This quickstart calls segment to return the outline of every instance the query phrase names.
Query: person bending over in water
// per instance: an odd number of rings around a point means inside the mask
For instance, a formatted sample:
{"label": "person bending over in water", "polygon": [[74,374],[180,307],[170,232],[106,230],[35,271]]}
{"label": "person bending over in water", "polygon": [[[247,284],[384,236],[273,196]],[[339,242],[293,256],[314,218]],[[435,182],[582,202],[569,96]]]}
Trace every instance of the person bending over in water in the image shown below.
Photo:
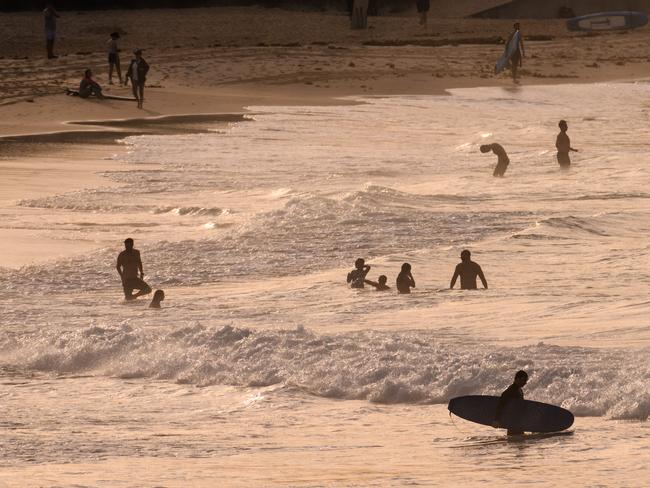
{"label": "person bending over in water", "polygon": [[86,69],[84,73],[84,78],[81,80],[78,93],[80,98],[87,98],[93,95],[100,99],[103,98],[102,89],[98,83],[92,79],[92,73],[90,69]]}
{"label": "person bending over in water", "polygon": [[397,277],[396,282],[396,286],[400,294],[410,294],[410,289],[416,287],[415,282],[411,272],[411,265],[408,263],[402,263],[401,271]]}
{"label": "person bending over in water", "polygon": [[494,144],[481,145],[479,150],[483,153],[487,153],[491,151],[498,156],[498,161],[493,173],[493,176],[498,177],[503,177],[505,173],[510,162],[506,152],[502,146],[497,143],[492,143]]}
{"label": "person bending over in water", "polygon": [[567,135],[568,125],[565,120],[560,120],[559,124],[560,132],[556,138],[557,158],[559,164],[561,168],[566,169],[570,167],[571,161],[569,155],[569,151],[578,152],[577,150],[571,147],[569,135]]}
{"label": "person bending over in water", "polygon": [[159,289],[155,291],[151,302],[149,306],[149,308],[153,308],[160,309],[161,307],[161,302],[165,299],[165,295],[164,291]]}
{"label": "person bending over in water", "polygon": [[[134,248],[134,240],[128,237],[124,242],[125,248],[118,256],[116,268],[122,280],[123,287],[126,300],[132,300],[140,296],[148,294],[152,291],[151,287],[143,280],[144,276],[143,267],[139,251]],[[132,294],[133,290],[139,290],[136,294]]]}
{"label": "person bending over in water", "polygon": [[469,250],[463,250],[461,253],[461,262],[456,267],[450,284],[450,288],[453,289],[457,279],[460,275],[461,285],[461,289],[466,290],[477,289],[477,284],[476,280],[477,276],[481,279],[484,288],[487,289],[488,285],[487,281],[480,266],[471,260],[471,254]]}
{"label": "person bending over in water", "polygon": [[387,277],[384,275],[380,275],[377,282],[365,279],[364,282],[369,285],[373,286],[376,290],[377,291],[383,291],[390,290],[390,287],[386,285],[387,281]]}
{"label": "person bending over in water", "polygon": [[[501,428],[500,418],[508,402],[512,399],[524,399],[523,388],[526,384],[528,380],[528,375],[525,371],[521,370],[515,374],[514,382],[503,392],[497,405],[494,420],[492,424],[495,428]],[[515,431],[508,429],[507,435],[521,435],[524,433],[520,431]]]}
{"label": "person bending over in water", "polygon": [[365,264],[365,260],[362,258],[358,258],[355,262],[355,269],[348,273],[347,278],[347,283],[349,283],[352,288],[364,288],[364,281],[366,276],[370,270],[370,266]]}

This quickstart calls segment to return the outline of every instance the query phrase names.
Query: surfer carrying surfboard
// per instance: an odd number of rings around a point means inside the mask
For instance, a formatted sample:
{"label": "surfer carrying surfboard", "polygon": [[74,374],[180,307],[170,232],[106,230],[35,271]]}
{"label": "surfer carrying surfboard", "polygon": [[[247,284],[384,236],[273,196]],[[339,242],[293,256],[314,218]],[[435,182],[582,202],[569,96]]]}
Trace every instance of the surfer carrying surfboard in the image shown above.
{"label": "surfer carrying surfboard", "polygon": [[[500,418],[508,402],[513,399],[524,399],[523,388],[526,384],[528,380],[528,375],[524,370],[519,370],[515,375],[514,382],[502,394],[497,405],[494,420],[492,424],[495,428],[501,428]],[[507,435],[522,435],[523,432],[508,429]]]}
{"label": "surfer carrying surfboard", "polygon": [[571,147],[570,139],[567,134],[568,128],[568,123],[564,120],[560,120],[559,124],[560,132],[556,138],[557,158],[559,164],[561,168],[566,169],[570,167],[571,162],[569,154],[570,151],[577,152],[579,151]]}
{"label": "surfer carrying surfboard", "polygon": [[517,82],[518,78],[517,72],[519,67],[522,67],[523,63],[522,60],[525,55],[525,50],[522,36],[520,30],[520,25],[518,22],[513,25],[514,30],[509,36],[506,42],[506,49],[507,51],[512,41],[515,45],[509,60],[513,81]]}

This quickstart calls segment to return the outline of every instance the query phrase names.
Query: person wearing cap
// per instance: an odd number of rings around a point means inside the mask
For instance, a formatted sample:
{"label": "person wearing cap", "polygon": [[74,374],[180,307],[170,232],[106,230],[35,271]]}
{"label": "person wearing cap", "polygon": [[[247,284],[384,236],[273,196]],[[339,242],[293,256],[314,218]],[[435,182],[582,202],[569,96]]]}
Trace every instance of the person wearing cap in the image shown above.
{"label": "person wearing cap", "polygon": [[126,74],[124,84],[126,87],[130,77],[132,84],[133,96],[137,99],[139,109],[143,109],[144,91],[144,87],[146,79],[146,76],[149,70],[149,66],[142,56],[142,49],[134,49],[134,59],[132,59]]}
{"label": "person wearing cap", "polygon": [[460,275],[461,285],[461,289],[466,290],[470,290],[477,289],[477,284],[476,279],[478,276],[481,280],[484,288],[487,289],[488,285],[487,281],[480,266],[471,260],[471,254],[469,250],[463,250],[461,253],[461,262],[456,267],[450,284],[450,288],[453,289],[457,279]]}
{"label": "person wearing cap", "polygon": [[123,80],[121,70],[119,56],[118,39],[120,38],[120,34],[118,32],[114,32],[110,34],[110,38],[108,41],[108,52],[109,74],[109,84],[112,85],[113,83],[113,70],[115,70],[119,79],[120,85],[123,84]]}

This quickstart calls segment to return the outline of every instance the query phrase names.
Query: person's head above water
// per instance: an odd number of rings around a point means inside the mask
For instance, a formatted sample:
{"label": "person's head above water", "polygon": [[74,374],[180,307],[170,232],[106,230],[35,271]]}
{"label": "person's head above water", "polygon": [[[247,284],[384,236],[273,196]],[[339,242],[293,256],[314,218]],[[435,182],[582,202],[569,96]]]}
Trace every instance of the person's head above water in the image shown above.
{"label": "person's head above water", "polygon": [[124,240],[124,244],[126,249],[129,250],[133,249],[134,245],[134,241],[132,238],[128,238]]}
{"label": "person's head above water", "polygon": [[515,375],[514,382],[517,386],[522,387],[527,383],[528,379],[528,375],[525,371],[521,370],[519,370]]}
{"label": "person's head above water", "polygon": [[365,260],[362,258],[358,258],[355,262],[355,268],[360,269],[362,269],[363,268],[365,264]]}
{"label": "person's head above water", "polygon": [[480,147],[480,151],[483,153],[487,153],[488,152],[492,149],[491,145],[481,145]]}
{"label": "person's head above water", "polygon": [[384,275],[380,275],[378,278],[378,283],[383,286],[386,285],[387,281],[387,277]]}
{"label": "person's head above water", "polygon": [[403,263],[401,269],[402,272],[410,273],[411,271],[411,265],[408,263]]}
{"label": "person's head above water", "polygon": [[462,261],[465,262],[470,261],[471,256],[471,252],[468,250],[466,249],[462,251],[460,255]]}
{"label": "person's head above water", "polygon": [[150,304],[150,308],[161,308],[160,304],[165,298],[165,296],[164,291],[159,289],[160,290],[156,290],[152,298],[152,300]]}
{"label": "person's head above water", "polygon": [[560,120],[558,124],[558,127],[563,131],[567,131],[568,129],[568,125],[566,121],[564,120]]}

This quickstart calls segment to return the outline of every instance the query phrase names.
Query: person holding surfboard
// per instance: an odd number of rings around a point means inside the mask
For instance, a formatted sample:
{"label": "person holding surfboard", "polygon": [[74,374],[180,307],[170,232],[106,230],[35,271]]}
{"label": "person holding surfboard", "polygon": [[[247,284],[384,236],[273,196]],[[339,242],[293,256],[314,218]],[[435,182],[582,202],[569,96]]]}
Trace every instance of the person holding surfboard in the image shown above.
{"label": "person holding surfboard", "polygon": [[[501,414],[502,414],[507,403],[512,399],[524,399],[523,388],[526,384],[528,380],[528,375],[524,370],[519,370],[516,374],[512,385],[511,385],[502,393],[497,406],[493,423],[491,424],[496,428],[501,428],[500,420]],[[516,431],[508,429],[507,435],[521,435],[525,432]]]}
{"label": "person holding surfboard", "polygon": [[571,147],[570,139],[567,133],[568,129],[568,123],[564,120],[560,120],[559,124],[560,132],[556,138],[557,160],[561,168],[566,169],[570,167],[571,162],[569,154],[570,151],[577,152],[579,151]]}
{"label": "person holding surfboard", "polygon": [[481,145],[480,150],[483,154],[491,151],[498,156],[498,161],[496,166],[493,172],[493,176],[498,177],[503,177],[506,171],[510,161],[504,148],[500,144],[494,143],[493,144]]}
{"label": "person holding surfboard", "polygon": [[[522,36],[520,30],[520,25],[518,22],[513,25],[514,30],[509,36],[506,42],[506,50],[508,51],[512,48],[512,53],[509,60],[513,81],[518,82],[518,68],[523,66],[522,60],[525,55],[525,50]],[[512,42],[513,46],[509,46]]]}

